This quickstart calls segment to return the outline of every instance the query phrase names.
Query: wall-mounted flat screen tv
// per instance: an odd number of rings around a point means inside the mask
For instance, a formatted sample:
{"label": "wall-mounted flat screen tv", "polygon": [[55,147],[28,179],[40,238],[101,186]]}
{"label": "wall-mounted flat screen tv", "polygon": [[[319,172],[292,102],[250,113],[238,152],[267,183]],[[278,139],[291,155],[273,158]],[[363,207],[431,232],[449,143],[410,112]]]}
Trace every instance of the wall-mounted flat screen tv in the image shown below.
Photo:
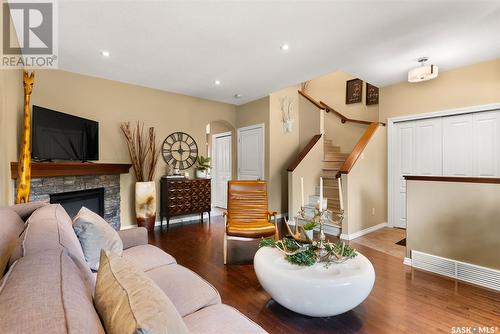
{"label": "wall-mounted flat screen tv", "polygon": [[98,122],[52,110],[34,105],[32,116],[32,158],[38,160],[67,160],[90,161],[99,160],[99,127]]}

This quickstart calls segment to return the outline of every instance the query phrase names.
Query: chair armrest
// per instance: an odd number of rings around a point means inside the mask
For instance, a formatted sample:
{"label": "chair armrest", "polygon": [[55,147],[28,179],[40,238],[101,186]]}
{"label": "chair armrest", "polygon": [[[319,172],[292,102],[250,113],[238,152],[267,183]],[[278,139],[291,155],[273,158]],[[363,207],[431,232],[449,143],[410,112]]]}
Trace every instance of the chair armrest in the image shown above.
{"label": "chair armrest", "polygon": [[276,220],[277,216],[277,212],[273,211],[274,212],[267,212],[268,216],[268,220],[272,220],[270,219],[274,217],[274,220]]}
{"label": "chair armrest", "polygon": [[124,249],[130,248],[135,246],[144,245],[148,244],[148,236],[147,229],[143,227],[136,227],[134,228],[126,229],[118,231],[119,236],[122,240]]}

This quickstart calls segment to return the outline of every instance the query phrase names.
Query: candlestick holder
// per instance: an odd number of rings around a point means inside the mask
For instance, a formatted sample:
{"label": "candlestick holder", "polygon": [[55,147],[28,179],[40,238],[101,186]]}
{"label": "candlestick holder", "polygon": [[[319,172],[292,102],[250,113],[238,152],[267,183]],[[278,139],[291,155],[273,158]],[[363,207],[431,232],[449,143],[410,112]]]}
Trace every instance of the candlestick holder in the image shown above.
{"label": "candlestick holder", "polygon": [[319,221],[320,231],[319,230],[318,253],[319,257],[321,258],[326,255],[327,252],[325,248],[326,238],[324,231],[324,226],[325,222],[331,222],[330,218],[329,217],[329,213],[327,209],[323,210],[318,210]]}

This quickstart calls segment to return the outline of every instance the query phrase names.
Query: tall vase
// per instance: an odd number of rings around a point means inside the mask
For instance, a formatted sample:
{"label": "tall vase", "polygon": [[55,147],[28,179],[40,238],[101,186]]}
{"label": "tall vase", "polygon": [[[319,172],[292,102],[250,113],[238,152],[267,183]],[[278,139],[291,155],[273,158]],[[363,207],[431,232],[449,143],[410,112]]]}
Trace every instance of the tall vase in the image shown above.
{"label": "tall vase", "polygon": [[135,187],[135,207],[137,223],[139,227],[145,227],[149,231],[153,231],[155,223],[156,217],[156,188],[154,180],[149,182],[136,182]]}

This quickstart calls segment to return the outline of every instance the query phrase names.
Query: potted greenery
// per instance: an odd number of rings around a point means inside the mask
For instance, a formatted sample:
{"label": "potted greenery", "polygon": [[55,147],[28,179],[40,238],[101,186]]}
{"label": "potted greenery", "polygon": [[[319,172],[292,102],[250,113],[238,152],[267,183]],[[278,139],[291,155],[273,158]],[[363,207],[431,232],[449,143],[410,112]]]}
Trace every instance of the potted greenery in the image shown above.
{"label": "potted greenery", "polygon": [[209,157],[205,157],[200,155],[197,159],[196,173],[196,177],[199,178],[207,178],[208,176],[209,169],[211,168],[210,161],[211,163],[211,158]]}
{"label": "potted greenery", "polygon": [[311,220],[311,221],[303,225],[303,228],[306,235],[310,240],[313,240],[313,235],[314,229],[317,225],[317,222],[313,220]]}

